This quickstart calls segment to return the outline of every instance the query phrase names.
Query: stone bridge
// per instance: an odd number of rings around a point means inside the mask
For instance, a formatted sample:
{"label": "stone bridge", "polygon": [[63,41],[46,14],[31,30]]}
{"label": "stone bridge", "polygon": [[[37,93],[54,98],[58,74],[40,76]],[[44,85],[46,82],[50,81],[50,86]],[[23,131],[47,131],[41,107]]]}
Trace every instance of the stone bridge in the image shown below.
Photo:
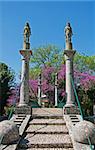
{"label": "stone bridge", "polygon": [[[2,121],[0,124],[0,150],[92,150],[92,145],[90,144],[95,144],[95,127],[91,122],[83,121],[83,120],[80,114],[79,110],[75,104],[74,92],[72,87],[71,78],[71,76],[73,80],[73,61],[74,55],[76,51],[74,50],[73,49],[71,39],[71,33],[67,34],[66,32],[66,48],[64,51],[65,58],[66,62],[66,93],[67,95],[66,104],[63,109],[59,108],[31,108],[31,106],[29,106],[29,86],[28,82],[29,78],[29,61],[31,54],[32,56],[32,50],[31,52],[30,47],[29,38],[31,33],[30,28],[28,23],[26,23],[24,30],[24,43],[23,50],[19,50],[23,58],[22,59],[22,70],[21,79],[20,96],[20,100],[19,104],[15,109],[15,113],[12,118],[8,121]],[[69,33],[71,30],[70,24],[67,24],[65,31],[70,29]],[[57,104],[57,97],[55,103]],[[57,95],[57,90],[56,93]],[[40,104],[40,99],[39,102]]]}
{"label": "stone bridge", "polygon": [[63,114],[63,109],[59,108],[33,108],[32,111],[32,117],[31,115],[23,114],[17,114],[12,117],[11,120],[12,121],[16,124],[19,129],[19,133],[20,137],[19,138],[16,142],[9,145],[5,144],[1,144],[0,149],[1,150],[90,150],[90,146],[87,144],[83,144],[79,143],[74,140],[73,131],[75,125],[81,121],[81,116],[76,114],[71,114],[67,115]]}

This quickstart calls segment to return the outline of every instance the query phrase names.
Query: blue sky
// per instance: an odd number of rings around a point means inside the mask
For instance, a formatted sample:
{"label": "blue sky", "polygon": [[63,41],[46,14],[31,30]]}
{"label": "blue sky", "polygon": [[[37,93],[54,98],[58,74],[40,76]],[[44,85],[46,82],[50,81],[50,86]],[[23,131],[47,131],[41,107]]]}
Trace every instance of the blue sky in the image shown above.
{"label": "blue sky", "polygon": [[64,36],[64,28],[66,24],[67,21],[71,22],[71,24],[73,31],[73,39],[72,37],[73,45],[74,49],[75,49],[82,54],[82,53],[86,55],[95,55],[95,2],[93,1],[72,1],[74,2],[66,1],[46,1],[48,2],[42,1],[17,1],[11,2],[13,1],[8,1],[4,2],[0,1],[0,62],[4,62],[12,68],[18,75],[21,68],[21,57],[18,50],[22,49],[23,45],[23,29],[26,21],[28,21],[30,24],[32,32],[31,39],[30,38],[31,44],[31,49],[42,45],[51,44],[57,45],[59,47],[64,49],[64,45],[65,41]]}

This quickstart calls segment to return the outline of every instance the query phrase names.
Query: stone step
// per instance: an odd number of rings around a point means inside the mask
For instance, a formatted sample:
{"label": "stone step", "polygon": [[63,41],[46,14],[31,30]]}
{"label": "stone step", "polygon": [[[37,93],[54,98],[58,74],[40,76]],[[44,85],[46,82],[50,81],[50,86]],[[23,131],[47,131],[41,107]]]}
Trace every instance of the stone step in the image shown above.
{"label": "stone step", "polygon": [[14,122],[23,122],[23,120],[21,119],[18,119],[14,120]]}
{"label": "stone step", "polygon": [[54,116],[56,115],[50,115],[46,114],[48,115],[33,115],[32,118],[35,119],[62,119],[64,117],[60,115]]}
{"label": "stone step", "polygon": [[66,125],[65,121],[62,119],[32,119],[34,120],[30,121],[29,125]]}
{"label": "stone step", "polygon": [[54,134],[58,133],[59,134],[64,134],[62,133],[67,134],[68,134],[68,130],[66,126],[64,125],[51,125],[53,126],[49,125],[29,125],[29,126],[26,131],[28,133],[32,133],[43,134],[47,134],[45,133],[50,134]]}
{"label": "stone step", "polygon": [[65,149],[69,148],[73,148],[72,142],[69,135],[63,134],[64,135],[60,134],[55,134],[57,135],[51,134],[42,135],[40,134],[27,134],[25,138],[20,141],[20,148],[37,148],[35,149],[42,148],[67,148]]}
{"label": "stone step", "polygon": [[70,117],[70,119],[78,119],[78,117]]}
{"label": "stone step", "polygon": [[25,149],[20,148],[20,149],[17,150],[75,150],[72,148],[23,148]]}
{"label": "stone step", "polygon": [[63,111],[61,108],[33,108],[32,111],[33,116],[35,114],[42,115],[42,114],[46,115],[47,114],[52,115],[50,114],[55,115],[55,114],[58,115],[62,115]]}
{"label": "stone step", "polygon": [[73,117],[77,117],[76,114],[71,114],[68,116]]}
{"label": "stone step", "polygon": [[18,126],[20,126],[22,122],[16,122],[14,123]]}
{"label": "stone step", "polygon": [[78,120],[72,120],[73,124],[75,122],[76,123],[81,121]]}
{"label": "stone step", "polygon": [[24,117],[25,119],[26,115],[24,114],[19,114],[16,116],[20,117]]}
{"label": "stone step", "polygon": [[24,120],[26,118],[24,117],[19,117],[17,116],[16,118],[17,120],[20,119]]}
{"label": "stone step", "polygon": [[38,117],[36,118],[48,118],[46,119],[51,118],[62,118],[63,114],[62,109],[58,108],[35,108],[33,109],[32,110],[32,117],[34,118]]}

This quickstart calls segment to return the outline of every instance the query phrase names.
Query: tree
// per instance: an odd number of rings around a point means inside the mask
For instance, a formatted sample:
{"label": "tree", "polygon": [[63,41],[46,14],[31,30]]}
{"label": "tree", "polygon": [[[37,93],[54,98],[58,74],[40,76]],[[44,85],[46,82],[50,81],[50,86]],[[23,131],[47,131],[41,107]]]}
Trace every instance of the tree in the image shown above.
{"label": "tree", "polygon": [[31,63],[35,65],[32,66],[36,66],[40,67],[45,66],[43,67],[48,66],[52,66],[56,67],[57,65],[57,67],[60,66],[61,62],[62,63],[63,56],[60,54],[62,54],[62,50],[56,46],[52,45],[46,45],[48,46],[44,46],[33,49],[33,57],[31,59]]}
{"label": "tree", "polygon": [[[54,105],[54,92],[55,78],[56,68],[51,66],[44,66],[46,67],[42,67],[42,73],[41,71],[42,81],[42,86],[41,88],[43,93],[46,94],[49,99],[49,102],[52,102]],[[58,98],[59,96],[61,99],[65,96],[64,92],[65,94],[64,90],[65,86],[65,79],[64,81],[65,73],[65,65],[61,65],[61,66],[58,71],[58,92],[59,90],[58,94]],[[34,97],[34,95],[36,99],[37,97],[37,90],[38,82],[36,78],[36,80],[30,79],[29,83],[32,90],[31,94],[33,95],[30,97]]]}
{"label": "tree", "polygon": [[93,75],[94,73],[95,75],[95,56],[91,56],[81,55],[80,53],[76,53],[76,54],[74,58],[74,62],[76,69],[80,71],[81,72],[88,72]]}
{"label": "tree", "polygon": [[[31,84],[31,88],[33,88],[33,90],[36,96],[37,94],[37,80],[39,73],[41,73],[43,77],[42,89],[45,95],[46,93],[50,99],[54,101],[54,75],[57,71],[58,75],[58,99],[63,99],[61,98],[65,97],[65,67],[64,63],[65,63],[62,49],[59,48],[55,46],[49,45],[45,46],[44,46],[34,49],[33,56],[32,60],[31,58],[31,63],[32,67],[30,70],[30,79],[35,80],[36,90],[33,87],[33,84]],[[95,96],[95,73],[95,56],[87,56],[76,53],[75,57],[74,58],[74,80],[76,85],[79,98],[80,101],[84,111],[85,116],[86,115],[91,115],[92,113],[93,100]],[[77,87],[78,84],[80,84],[81,85]]]}
{"label": "tree", "polygon": [[[74,72],[74,77],[75,85],[79,99],[80,102],[83,110],[84,116],[88,116],[93,114],[93,106],[95,95],[95,76],[93,76],[88,73],[81,73],[80,71],[76,70]],[[42,68],[42,78],[43,76],[42,83],[42,90],[44,94],[46,94],[49,99],[49,101],[53,103],[54,104],[54,78],[56,71],[57,70],[53,67],[46,66]],[[58,99],[61,101],[63,99],[65,104],[65,100],[65,83],[65,65],[61,65],[58,71]],[[35,93],[36,97],[34,98],[37,98],[37,88],[38,84],[37,79],[35,80],[30,80],[30,85],[33,92],[31,94]]]}
{"label": "tree", "polygon": [[14,72],[4,63],[0,63],[0,115],[3,115],[4,111],[4,106],[6,106],[7,102],[7,100],[11,94],[11,89],[14,85]]}
{"label": "tree", "polygon": [[64,60],[63,53],[62,49],[57,47],[58,46],[50,45],[45,45],[47,46],[43,46],[36,48],[33,49],[33,55],[31,59],[31,63],[30,76],[31,79],[37,79],[39,74],[41,73],[43,67],[46,68],[44,67],[48,68],[46,67],[51,67],[51,66],[57,69],[59,68],[62,63],[64,63]]}
{"label": "tree", "polygon": [[93,115],[93,107],[95,99],[95,76],[93,76],[88,73],[83,73],[77,72],[76,74],[76,78],[79,78],[79,82],[78,86],[79,85],[77,90],[79,99],[81,103],[84,113],[84,117],[85,116]]}
{"label": "tree", "polygon": [[[37,79],[38,76],[41,71],[42,67],[44,67],[51,66],[56,68],[57,71],[59,69],[61,65],[65,63],[65,58],[64,60],[63,52],[62,48],[58,48],[57,46],[51,45],[45,45],[47,46],[43,46],[36,48],[33,49],[33,55],[31,59],[31,65],[30,74],[30,78],[35,79]],[[81,72],[88,72],[93,75],[94,73],[95,75],[95,56],[89,56],[83,55],[79,53],[76,53],[76,54],[74,58],[74,67]]]}

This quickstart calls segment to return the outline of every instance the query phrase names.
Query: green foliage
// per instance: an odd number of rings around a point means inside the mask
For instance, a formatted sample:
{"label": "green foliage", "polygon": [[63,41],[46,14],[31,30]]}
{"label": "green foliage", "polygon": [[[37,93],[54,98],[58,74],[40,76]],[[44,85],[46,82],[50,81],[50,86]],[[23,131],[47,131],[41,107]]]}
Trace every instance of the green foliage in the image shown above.
{"label": "green foliage", "polygon": [[78,70],[82,72],[86,72],[89,71],[89,73],[93,74],[94,71],[95,73],[95,56],[88,56],[82,55],[78,53],[77,52],[74,58],[74,63],[75,63]]}
{"label": "green foliage", "polygon": [[[31,65],[32,63],[30,71],[30,77],[34,79],[37,79],[38,76],[41,72],[41,68],[47,66],[51,66],[56,68],[56,72],[60,67],[61,65],[65,63],[65,60],[63,54],[63,50],[57,47],[58,46],[50,45],[45,45],[47,46],[43,46],[36,48],[33,49],[33,55],[31,59]],[[89,56],[81,55],[80,53],[76,53],[75,57],[74,58],[74,62],[76,69],[80,71],[81,72],[88,72],[88,70],[90,74],[91,74],[95,73],[95,56]]]}
{"label": "green foliage", "polygon": [[4,63],[0,63],[0,115],[3,115],[4,111],[4,106],[6,105],[7,101],[7,100],[9,97],[11,93],[10,89],[12,89],[10,88],[14,86],[14,74],[12,70],[5,64]]}
{"label": "green foliage", "polygon": [[94,102],[93,97],[94,97],[92,93],[93,91],[93,94],[95,89],[90,90],[86,91],[85,91],[81,88],[78,89],[78,94],[80,102],[82,107],[84,117],[85,116],[92,116],[93,114],[93,100]]}
{"label": "green foliage", "polygon": [[42,67],[48,67],[46,66],[50,67],[51,66],[57,69],[55,70],[57,71],[61,64],[64,63],[63,51],[59,48],[57,46],[51,45],[45,45],[47,46],[43,46],[36,48],[33,49],[33,55],[31,59],[31,63],[30,76],[31,79],[37,79],[39,74],[41,73],[42,69]]}
{"label": "green foliage", "polygon": [[31,64],[32,62],[34,68],[34,66],[39,67],[45,66],[43,67],[48,66],[52,66],[57,67],[61,65],[59,64],[61,64],[63,60],[62,51],[61,49],[55,46],[51,45],[46,45],[48,46],[44,46],[37,48],[36,47],[33,51],[33,57],[31,59]]}
{"label": "green foliage", "polygon": [[33,79],[38,79],[38,77],[41,72],[41,68],[40,68],[37,66],[33,67],[35,68],[30,69],[29,74],[30,77],[28,78]]}
{"label": "green foliage", "polygon": [[9,107],[6,106],[4,107],[5,113],[8,117],[9,120],[12,116],[14,112],[14,107],[12,106],[7,106]]}

